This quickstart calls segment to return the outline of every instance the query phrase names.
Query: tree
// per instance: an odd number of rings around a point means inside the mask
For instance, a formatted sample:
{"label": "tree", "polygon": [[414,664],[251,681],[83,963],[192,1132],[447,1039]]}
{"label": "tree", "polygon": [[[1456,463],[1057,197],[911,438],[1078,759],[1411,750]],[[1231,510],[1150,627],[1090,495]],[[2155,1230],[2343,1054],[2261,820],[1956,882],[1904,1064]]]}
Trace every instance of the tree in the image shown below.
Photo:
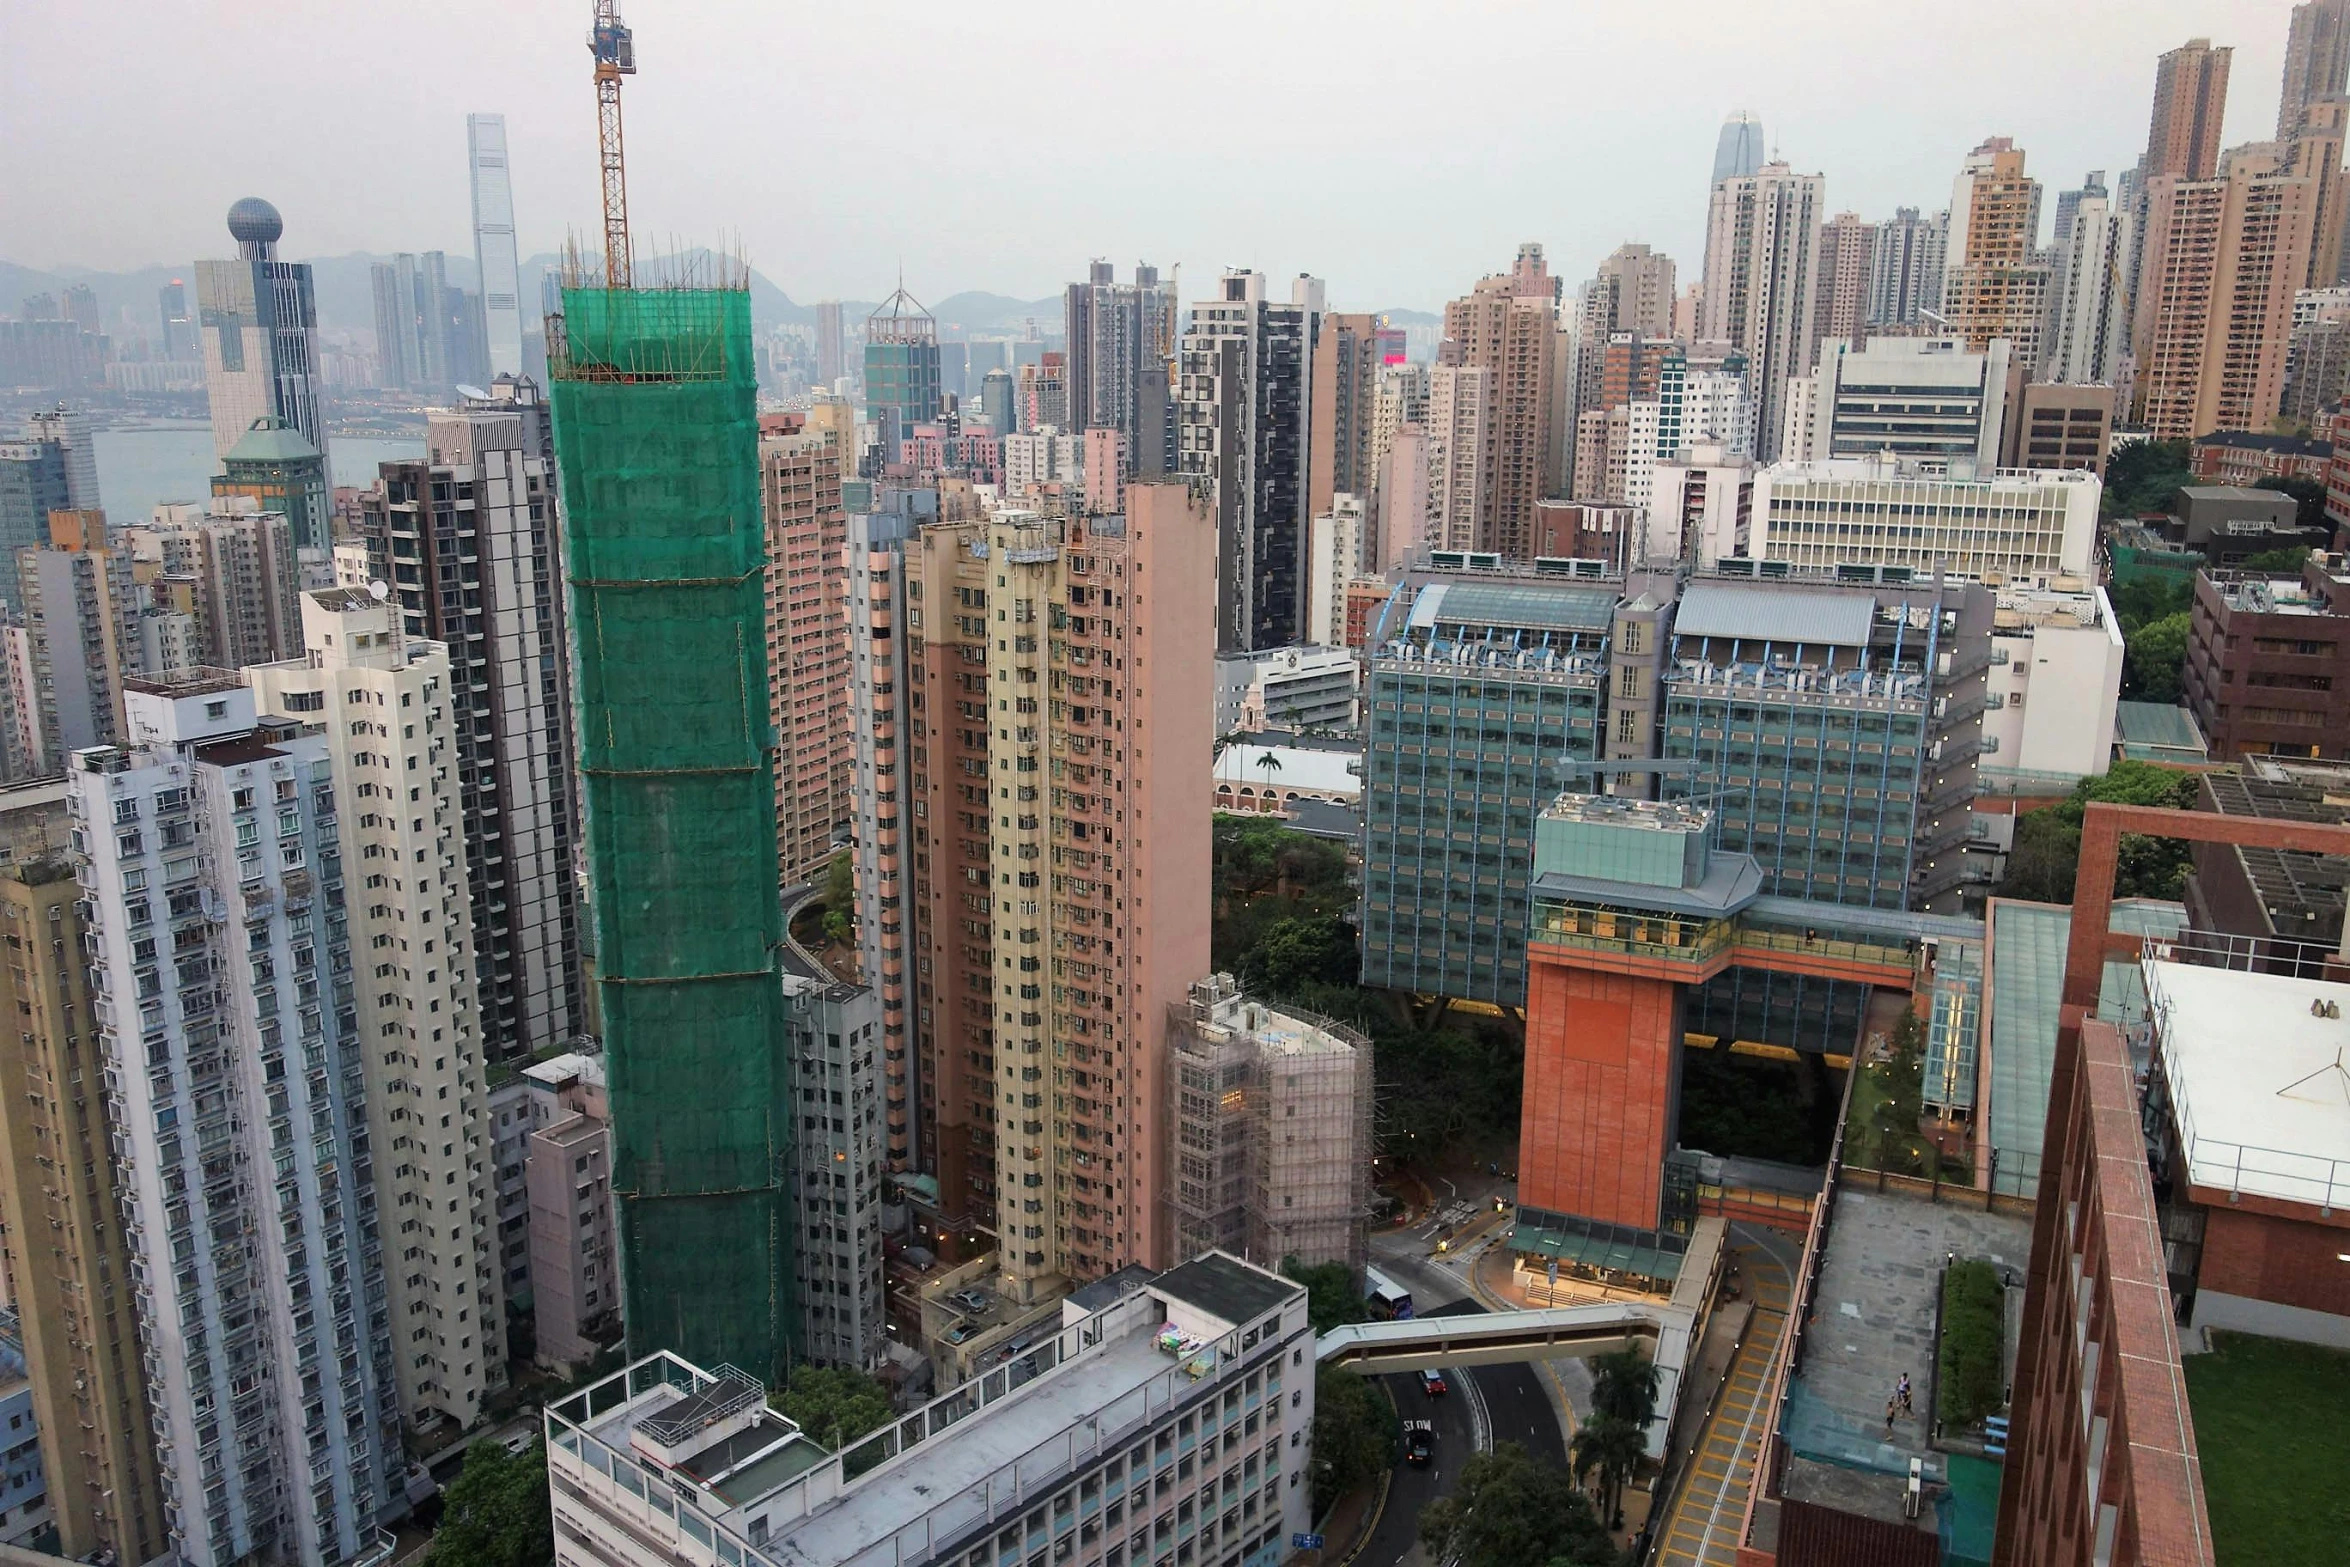
{"label": "tree", "polygon": [[793,1368],[786,1386],[770,1395],[769,1405],[795,1423],[810,1438],[836,1453],[889,1422],[894,1417],[888,1391],[878,1380],[856,1368],[801,1365]]}
{"label": "tree", "polygon": [[1332,915],[1280,919],[1269,926],[1241,964],[1238,976],[1251,993],[1272,1000],[1291,1000],[1300,985],[1312,981],[1343,983],[1354,981],[1360,969],[1359,946],[1353,929]]}
{"label": "tree", "polygon": [[847,909],[853,901],[854,891],[852,856],[845,851],[835,855],[827,864],[822,900],[833,909]]}
{"label": "tree", "polygon": [[459,1478],[445,1491],[443,1516],[429,1546],[429,1567],[549,1567],[554,1558],[551,1510],[544,1446],[536,1441],[521,1454],[509,1453],[501,1442],[484,1439],[468,1448]]}
{"label": "tree", "polygon": [[[2299,476],[2272,476],[2261,480],[2256,487],[2288,494],[2296,500],[2296,523],[2303,528],[2323,529],[2328,527],[2326,511],[2327,491],[2323,482]],[[2304,558],[2306,552],[2296,551],[2297,556]],[[2297,558],[2292,564],[2297,569],[2299,562]]]}
{"label": "tree", "polygon": [[2183,668],[2191,635],[2191,615],[2182,611],[2144,625],[2128,638],[2125,656],[2126,684],[2133,699],[2161,703],[2177,703],[2183,691]]}
{"label": "tree", "polygon": [[[2081,780],[2071,797],[2051,807],[2022,814],[2017,823],[2015,844],[1996,895],[2048,902],[2070,902],[2074,886],[2081,829],[2088,803],[2103,802],[2183,809],[2195,806],[2199,786],[2195,775],[2147,763],[2126,760],[2113,763],[2106,774]],[[2138,834],[2121,835],[2114,892],[2117,897],[2179,898],[2190,859],[2188,846],[2174,840]]]}
{"label": "tree", "polygon": [[1450,1561],[1457,1567],[1612,1567],[1619,1557],[1589,1498],[1565,1472],[1537,1461],[1520,1444],[1499,1441],[1490,1452],[1469,1457],[1454,1495],[1429,1503],[1420,1514],[1419,1539],[1431,1560]]}
{"label": "tree", "polygon": [[1997,891],[1999,897],[2051,903],[2069,903],[2073,894],[2081,832],[2050,808],[2020,813],[2016,819],[2014,838]]}
{"label": "tree", "polygon": [[2122,445],[2109,459],[2103,501],[2104,514],[2111,519],[2171,510],[2181,487],[2194,482],[2189,441],[2168,442],[2142,441]]}
{"label": "tree", "polygon": [[1370,1320],[1362,1289],[1352,1271],[1342,1263],[1304,1264],[1296,1255],[1285,1256],[1280,1267],[1283,1275],[1307,1286],[1309,1323],[1316,1336],[1336,1327]]}
{"label": "tree", "polygon": [[2155,621],[2192,611],[2194,580],[2192,573],[2149,570],[2109,587],[2109,599],[2126,642],[2135,637],[2140,628]]}
{"label": "tree", "polygon": [[1646,1442],[1643,1430],[1612,1414],[1596,1411],[1577,1430],[1570,1449],[1571,1468],[1577,1482],[1588,1485],[1593,1471],[1598,1471],[1601,1513],[1615,1526],[1622,1526],[1621,1496],[1624,1487],[1634,1475],[1645,1454]]}
{"label": "tree", "polygon": [[1372,1481],[1394,1463],[1401,1426],[1392,1402],[1384,1392],[1359,1374],[1341,1367],[1320,1366],[1315,1370],[1316,1411],[1311,1434],[1311,1502],[1317,1515],[1355,1489]]}
{"label": "tree", "polygon": [[2256,553],[2243,558],[2238,564],[2239,569],[2252,572],[2287,572],[2297,579],[2311,552],[2305,547],[2285,547]]}

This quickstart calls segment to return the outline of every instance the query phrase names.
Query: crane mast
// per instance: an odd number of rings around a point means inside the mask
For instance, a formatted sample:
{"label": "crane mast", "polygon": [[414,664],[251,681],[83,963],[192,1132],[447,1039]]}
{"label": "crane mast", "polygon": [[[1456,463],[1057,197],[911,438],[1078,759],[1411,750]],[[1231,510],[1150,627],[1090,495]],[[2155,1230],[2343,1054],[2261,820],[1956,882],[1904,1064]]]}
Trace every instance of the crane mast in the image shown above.
{"label": "crane mast", "polygon": [[616,0],[597,0],[590,42],[598,104],[606,282],[608,287],[625,288],[632,285],[632,255],[629,241],[621,108],[620,77],[635,74],[632,34],[616,13]]}

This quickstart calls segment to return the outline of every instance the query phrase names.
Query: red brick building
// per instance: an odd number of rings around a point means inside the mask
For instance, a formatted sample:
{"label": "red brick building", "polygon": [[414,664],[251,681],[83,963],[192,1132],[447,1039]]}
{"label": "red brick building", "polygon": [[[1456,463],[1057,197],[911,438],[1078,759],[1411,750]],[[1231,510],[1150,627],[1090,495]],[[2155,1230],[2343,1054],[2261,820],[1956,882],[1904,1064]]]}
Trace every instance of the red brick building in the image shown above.
{"label": "red brick building", "polygon": [[2333,454],[2332,439],[2260,434],[2242,431],[2221,431],[2195,438],[2191,446],[2190,464],[2201,483],[2256,487],[2265,479],[2301,478],[2325,484]]}
{"label": "red brick building", "polygon": [[2204,574],[2197,578],[2184,676],[2184,702],[2206,736],[2214,762],[2265,754],[2311,759],[2341,759],[2350,752],[2350,638],[2350,564],[2335,556],[2308,562],[2298,583],[2266,574]]}

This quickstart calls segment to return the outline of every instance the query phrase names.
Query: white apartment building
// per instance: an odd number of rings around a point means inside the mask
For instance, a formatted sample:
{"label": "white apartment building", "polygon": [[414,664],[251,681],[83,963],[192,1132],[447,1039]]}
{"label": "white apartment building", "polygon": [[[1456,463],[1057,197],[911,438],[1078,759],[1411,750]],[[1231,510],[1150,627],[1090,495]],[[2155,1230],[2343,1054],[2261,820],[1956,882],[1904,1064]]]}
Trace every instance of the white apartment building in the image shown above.
{"label": "white apartment building", "polygon": [[1363,498],[1343,493],[1333,496],[1331,510],[1314,519],[1309,545],[1308,638],[1315,646],[1338,647],[1344,644],[1346,621],[1346,592],[1348,584],[1368,570],[1367,562],[1374,553]]}
{"label": "white apartment building", "polygon": [[263,716],[324,727],[337,797],[343,862],[354,877],[348,909],[377,1196],[388,1222],[387,1273],[402,1414],[412,1427],[473,1426],[488,1396],[505,1385],[505,1309],[484,1049],[476,985],[465,839],[456,778],[449,653],[444,644],[406,637],[400,605],[362,589],[326,589],[302,599],[307,656],[245,671]]}
{"label": "white apartment building", "polygon": [[1702,569],[1749,552],[1756,472],[1751,460],[1717,445],[1700,444],[1654,465],[1642,557],[1653,566],[1688,561]]}
{"label": "white apartment building", "polygon": [[2059,575],[2088,576],[2091,567],[2102,483],[2088,471],[1990,471],[1981,477],[1963,476],[1938,464],[1876,458],[1773,465],[1754,477],[1750,555],[1812,571],[1857,563],[1905,566],[1922,575],[1937,570],[1980,579],[2042,579]]}
{"label": "white apartment building", "polygon": [[1049,426],[1027,433],[1010,434],[1003,438],[1005,494],[1020,496],[1027,485],[1057,482],[1082,487],[1084,476],[1084,437]]}
{"label": "white apartment building", "polygon": [[1212,1251],[1087,1310],[1082,1291],[1012,1359],[839,1452],[829,1452],[767,1406],[758,1381],[730,1367],[703,1369],[663,1353],[546,1409],[547,1448],[557,1567],[981,1567],[1050,1560],[1058,1567],[1272,1567],[1288,1558],[1294,1536],[1311,1528],[1308,1438],[1314,1414],[1315,1348],[1302,1285]]}
{"label": "white apartment building", "polygon": [[376,1175],[389,1156],[369,1131],[369,1070],[353,980],[343,847],[333,737],[316,728],[259,718],[242,676],[214,669],[177,683],[126,682],[127,744],[77,751],[67,774],[79,873],[90,913],[92,1011],[105,1071],[162,1484],[175,1553],[186,1567],[222,1567],[251,1558],[324,1567],[384,1561],[393,1543],[375,1522],[399,1497],[398,1385],[383,1232],[401,1217],[379,1205]]}
{"label": "white apartment building", "polygon": [[2073,209],[2070,232],[2057,234],[2056,270],[2050,285],[2050,319],[2042,334],[2045,346],[2037,380],[2074,384],[2109,384],[2119,378],[2126,335],[2129,303],[2126,292],[2125,221],[2119,206],[2108,195],[2084,193]]}
{"label": "white apartment building", "polygon": [[2060,578],[2045,586],[1998,586],[1983,730],[1984,769],[2076,778],[2104,774],[2109,764],[2125,652],[2124,639],[2104,590],[2082,579]]}

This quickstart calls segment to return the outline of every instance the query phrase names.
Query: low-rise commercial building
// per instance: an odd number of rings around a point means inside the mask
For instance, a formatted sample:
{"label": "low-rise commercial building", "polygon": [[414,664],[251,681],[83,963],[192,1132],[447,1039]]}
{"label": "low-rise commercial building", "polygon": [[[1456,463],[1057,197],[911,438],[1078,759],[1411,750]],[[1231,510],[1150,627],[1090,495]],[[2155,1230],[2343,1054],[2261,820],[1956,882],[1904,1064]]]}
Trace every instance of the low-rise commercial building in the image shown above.
{"label": "low-rise commercial building", "polygon": [[2103,479],[2113,430],[2116,389],[2110,385],[2033,383],[2016,388],[2003,429],[2002,467],[2014,469],[2045,470],[2085,469]]}
{"label": "low-rise commercial building", "polygon": [[744,1372],[656,1355],[546,1410],[556,1561],[571,1567],[959,1567],[1042,1554],[1069,1567],[1135,1567],[1177,1559],[1223,1567],[1274,1567],[1311,1525],[1307,1438],[1313,1420],[1314,1345],[1302,1286],[1218,1252],[1171,1269],[1089,1311],[1074,1298],[997,1367],[835,1453],[765,1406],[765,1388]]}
{"label": "low-rise commercial building", "polygon": [[2184,676],[2184,702],[2208,741],[2213,760],[2224,761],[2262,754],[2334,760],[2350,757],[2350,717],[2337,692],[2350,689],[2350,619],[2342,601],[2350,592],[2350,562],[2334,556],[2311,559],[2298,577],[2228,573],[2200,576],[2196,582]]}
{"label": "low-rise commercial building", "polygon": [[2108,768],[2125,651],[2123,635],[2104,590],[2073,579],[2058,579],[2047,587],[1996,587],[1982,743],[1985,769],[2076,778],[2102,774]]}
{"label": "low-rise commercial building", "polygon": [[1216,658],[1216,733],[1227,734],[1242,730],[1285,729],[1291,730],[1350,729],[1357,723],[1360,665],[1352,650],[1339,646],[1295,646]]}

